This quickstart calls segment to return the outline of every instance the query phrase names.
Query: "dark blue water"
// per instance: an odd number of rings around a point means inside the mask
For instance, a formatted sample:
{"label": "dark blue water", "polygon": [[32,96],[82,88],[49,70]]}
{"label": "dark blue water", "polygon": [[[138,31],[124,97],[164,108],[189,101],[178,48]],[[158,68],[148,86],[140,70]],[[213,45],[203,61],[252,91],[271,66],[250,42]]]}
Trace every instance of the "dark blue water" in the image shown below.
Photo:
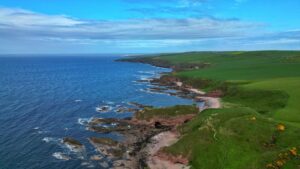
{"label": "dark blue water", "polygon": [[[148,93],[143,90],[149,88],[149,84],[143,83],[137,83],[134,81],[156,75],[160,72],[170,71],[169,70],[142,64],[118,62],[113,61],[119,57],[45,57],[30,57],[0,57],[0,169],[72,169],[92,167],[101,168],[98,164],[90,161],[88,158],[96,152],[87,140],[88,136],[104,136],[116,139],[121,139],[121,136],[114,134],[104,135],[86,131],[84,126],[77,122],[93,117],[123,117],[130,116],[130,113],[114,113],[116,112],[100,113],[95,111],[95,107],[99,105],[108,104],[112,106],[119,104],[125,104],[130,101],[157,106],[166,106],[178,104],[191,104],[192,101],[162,94]],[[86,156],[82,157],[75,153],[70,152],[67,148],[60,144],[60,139],[67,136],[74,137],[86,145]],[[64,152],[73,159],[66,161],[56,159],[52,154],[56,152]]]}

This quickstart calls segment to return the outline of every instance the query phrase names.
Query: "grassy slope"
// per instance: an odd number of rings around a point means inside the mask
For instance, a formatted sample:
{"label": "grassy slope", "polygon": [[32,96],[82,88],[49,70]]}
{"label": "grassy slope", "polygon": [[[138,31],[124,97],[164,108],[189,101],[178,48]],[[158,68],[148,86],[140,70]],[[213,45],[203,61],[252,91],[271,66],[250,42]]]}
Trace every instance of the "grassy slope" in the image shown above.
{"label": "grassy slope", "polygon": [[286,107],[275,112],[274,113],[274,118],[293,122],[300,122],[300,104],[297,104],[297,99],[300,95],[300,89],[296,88],[300,85],[300,52],[290,51],[292,52],[282,51],[264,51],[260,52],[238,52],[192,53],[172,55],[160,57],[172,63],[177,63],[188,62],[192,63],[199,62],[204,62],[212,64],[209,68],[180,72],[175,75],[185,77],[217,80],[235,82],[246,82],[251,84],[244,85],[246,89],[275,90],[279,90],[289,95],[288,103]]}
{"label": "grassy slope", "polygon": [[268,52],[231,52],[199,53],[189,53],[185,54],[171,55],[163,57],[164,60],[168,60],[172,63],[198,63],[209,63],[212,65],[208,68],[191,71],[180,72],[179,75],[193,77],[207,78],[211,79],[226,80],[238,80],[238,81],[242,80],[251,81],[268,79],[282,77],[291,77],[300,76],[300,70],[299,72],[300,62],[300,52],[280,52],[273,51]]}
{"label": "grassy slope", "polygon": [[[214,82],[219,81],[226,82],[230,82],[229,88],[226,92],[225,102],[230,102],[232,108],[225,108],[218,110],[208,110],[202,113],[193,120],[180,128],[183,136],[174,146],[166,148],[166,151],[175,154],[180,154],[190,157],[192,168],[219,169],[223,168],[230,169],[248,169],[266,168],[267,164],[271,163],[275,166],[277,161],[282,159],[277,156],[281,153],[288,152],[289,148],[300,146],[299,138],[300,128],[300,104],[298,104],[300,96],[300,75],[300,52],[276,51],[267,51],[263,52],[208,52],[177,54],[154,57],[155,59],[167,61],[172,64],[185,63],[210,63],[209,68],[178,72],[174,75],[189,79],[210,79]],[[291,169],[299,167],[300,163],[300,158],[289,157],[284,166],[279,168]],[[283,123],[288,128],[282,133],[276,131],[276,127],[279,123]],[[275,139],[275,143],[272,147],[267,145]],[[256,120],[249,120],[255,116]],[[198,83],[197,80],[193,80],[194,83]]]}
{"label": "grassy slope", "polygon": [[[300,134],[299,136],[300,129],[288,125],[286,131],[282,132],[277,132],[276,127],[277,123],[269,119],[265,118],[256,112],[248,108],[227,108],[229,109],[212,110],[208,110],[198,115],[198,117],[180,128],[183,137],[174,145],[165,149],[168,152],[178,155],[183,155],[189,157],[192,168],[199,169],[260,169],[265,168],[266,165],[280,160],[278,154],[288,152],[289,148],[299,146]],[[299,158],[293,157],[289,155],[290,160],[286,160],[285,169],[293,169],[295,166],[300,165]],[[275,145],[272,146],[273,138],[275,138]],[[251,120],[254,116],[257,120]]]}
{"label": "grassy slope", "polygon": [[162,118],[176,117],[176,116],[192,114],[196,114],[200,111],[199,110],[195,105],[177,105],[172,107],[154,108],[146,108],[142,111],[135,113],[136,118],[143,120],[149,120],[149,119],[157,117]]}
{"label": "grassy slope", "polygon": [[279,120],[292,122],[299,123],[299,127],[300,125],[300,103],[299,105],[300,97],[300,78],[298,77],[295,77],[291,78],[279,78],[261,81],[253,83],[246,85],[245,86],[246,89],[259,89],[276,90],[280,90],[286,92],[289,96],[289,98],[286,106],[283,108],[276,111],[275,112],[273,117]]}

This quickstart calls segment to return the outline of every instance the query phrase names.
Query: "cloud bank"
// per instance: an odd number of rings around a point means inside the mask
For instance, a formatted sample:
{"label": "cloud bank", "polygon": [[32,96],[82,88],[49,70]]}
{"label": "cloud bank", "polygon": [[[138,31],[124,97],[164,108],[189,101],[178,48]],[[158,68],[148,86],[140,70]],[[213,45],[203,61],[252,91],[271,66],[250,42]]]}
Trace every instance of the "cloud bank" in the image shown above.
{"label": "cloud bank", "polygon": [[[238,46],[247,48],[247,44],[249,49],[255,44],[263,45],[282,44],[286,47],[288,45],[297,46],[299,43],[300,30],[296,30],[283,32],[267,32],[265,29],[266,25],[260,23],[246,22],[235,19],[222,19],[209,17],[178,19],[138,19],[116,20],[112,21],[104,20],[84,20],[61,15],[47,15],[26,10],[9,8],[0,8],[0,41],[1,45],[0,50],[1,53],[47,53],[51,52],[55,53],[86,52],[99,53],[107,51],[111,53],[119,49],[120,52],[144,52],[152,48],[155,49],[154,52],[178,50],[178,46],[183,50],[232,50]],[[193,0],[186,1],[186,5],[199,5],[205,1]],[[130,2],[136,0],[126,0]]]}

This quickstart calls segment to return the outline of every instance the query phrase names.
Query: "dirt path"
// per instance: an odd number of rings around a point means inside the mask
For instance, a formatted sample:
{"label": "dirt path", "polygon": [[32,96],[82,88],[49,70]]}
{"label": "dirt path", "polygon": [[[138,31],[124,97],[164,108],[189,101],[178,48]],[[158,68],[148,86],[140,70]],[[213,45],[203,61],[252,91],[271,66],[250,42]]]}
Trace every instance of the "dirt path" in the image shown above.
{"label": "dirt path", "polygon": [[164,147],[169,146],[177,142],[179,137],[179,135],[174,132],[168,131],[166,132],[164,132],[157,135],[152,138],[152,143],[147,146],[147,148],[146,148],[149,155],[147,159],[147,165],[148,165],[150,169],[188,169],[191,168],[182,164],[175,164],[169,161],[162,159],[156,155],[159,150]]}
{"label": "dirt path", "polygon": [[[170,161],[164,159],[157,156],[158,151],[162,148],[165,147],[170,146],[175,143],[179,140],[179,136],[176,132],[168,131],[159,134],[153,137],[151,143],[146,148],[147,154],[148,152],[147,165],[148,165],[150,169],[189,169],[190,167],[186,165],[177,163],[173,163]],[[206,93],[202,91],[194,88],[190,88],[189,91],[199,94],[199,97],[197,97],[205,102],[205,106],[201,108],[200,112],[206,109],[212,108],[214,109],[221,108],[221,105],[220,98],[202,96],[200,96],[205,94]],[[177,82],[178,87],[179,86],[183,86],[181,82]]]}
{"label": "dirt path", "polygon": [[214,109],[221,108],[221,103],[220,98],[210,97],[198,97],[205,102],[205,104],[204,108],[201,109],[203,110],[211,108]]}

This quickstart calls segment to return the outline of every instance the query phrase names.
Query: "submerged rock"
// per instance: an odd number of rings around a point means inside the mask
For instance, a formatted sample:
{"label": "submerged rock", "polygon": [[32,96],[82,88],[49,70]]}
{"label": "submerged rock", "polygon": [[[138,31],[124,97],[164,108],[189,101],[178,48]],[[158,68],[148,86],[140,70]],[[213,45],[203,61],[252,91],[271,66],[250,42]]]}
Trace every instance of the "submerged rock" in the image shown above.
{"label": "submerged rock", "polygon": [[118,144],[118,142],[113,140],[109,138],[100,138],[92,137],[88,139],[91,141],[89,142],[92,142],[94,144],[99,144],[113,146],[117,146]]}
{"label": "submerged rock", "polygon": [[130,102],[127,104],[134,106],[138,108],[143,109],[147,107],[154,107],[152,106],[146,105],[135,102]]}
{"label": "submerged rock", "polygon": [[65,144],[71,145],[72,146],[76,148],[82,148],[83,146],[83,144],[82,144],[78,141],[70,137],[66,137],[65,139],[64,137],[62,142]]}
{"label": "submerged rock", "polygon": [[101,107],[96,107],[96,111],[99,112],[107,112],[111,110],[111,107],[109,106],[99,106]]}
{"label": "submerged rock", "polygon": [[131,127],[129,123],[125,120],[115,119],[110,118],[106,119],[99,118],[95,118],[91,120],[88,125],[88,130],[102,133],[119,132],[127,131],[127,130],[131,129]]}
{"label": "submerged rock", "polygon": [[93,120],[92,118],[88,124],[91,125],[107,124],[109,124],[119,122],[119,120],[118,119],[108,118],[102,119],[104,118],[93,118]]}
{"label": "submerged rock", "polygon": [[89,138],[90,143],[95,147],[97,151],[110,158],[120,158],[122,157],[124,153],[124,149],[118,142],[113,140],[109,138],[100,138],[93,137]]}
{"label": "submerged rock", "polygon": [[117,113],[131,112],[135,112],[139,110],[136,108],[131,108],[127,107],[123,106],[125,107],[117,107],[115,111]]}
{"label": "submerged rock", "polygon": [[130,129],[130,125],[126,126],[121,126],[111,127],[95,126],[90,126],[89,125],[88,130],[97,132],[102,133],[120,132],[122,132],[126,131]]}
{"label": "submerged rock", "polygon": [[72,138],[68,137],[64,138],[63,137],[62,143],[65,144],[68,149],[73,152],[77,153],[78,157],[78,158],[83,159],[86,157],[85,146],[83,144],[76,140]]}
{"label": "submerged rock", "polygon": [[94,161],[99,161],[103,159],[100,155],[94,155],[89,158]]}

